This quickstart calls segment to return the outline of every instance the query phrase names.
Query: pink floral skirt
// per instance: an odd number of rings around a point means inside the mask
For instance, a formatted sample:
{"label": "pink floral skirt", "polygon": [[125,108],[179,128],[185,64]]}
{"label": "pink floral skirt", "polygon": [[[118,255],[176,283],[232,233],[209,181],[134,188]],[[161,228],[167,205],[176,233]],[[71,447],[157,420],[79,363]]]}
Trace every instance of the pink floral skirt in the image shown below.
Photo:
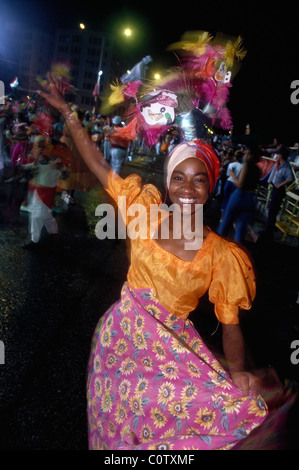
{"label": "pink floral skirt", "polygon": [[241,391],[234,386],[227,373],[206,346],[191,322],[175,317],[162,307],[152,290],[145,289],[132,289],[126,282],[122,288],[121,299],[110,308],[99,321],[94,334],[88,369],[87,394],[89,438],[89,448],[107,450],[201,450],[230,449],[264,421],[268,414],[267,405],[260,396],[255,401],[251,396],[243,397]]}

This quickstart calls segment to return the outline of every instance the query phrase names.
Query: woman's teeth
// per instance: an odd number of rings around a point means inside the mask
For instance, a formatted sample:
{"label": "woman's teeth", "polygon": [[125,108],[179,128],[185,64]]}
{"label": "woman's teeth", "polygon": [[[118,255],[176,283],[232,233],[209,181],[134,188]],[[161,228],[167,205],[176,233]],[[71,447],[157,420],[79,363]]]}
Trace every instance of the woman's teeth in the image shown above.
{"label": "woman's teeth", "polygon": [[195,199],[191,198],[179,198],[179,201],[182,203],[189,203],[187,204],[195,203]]}

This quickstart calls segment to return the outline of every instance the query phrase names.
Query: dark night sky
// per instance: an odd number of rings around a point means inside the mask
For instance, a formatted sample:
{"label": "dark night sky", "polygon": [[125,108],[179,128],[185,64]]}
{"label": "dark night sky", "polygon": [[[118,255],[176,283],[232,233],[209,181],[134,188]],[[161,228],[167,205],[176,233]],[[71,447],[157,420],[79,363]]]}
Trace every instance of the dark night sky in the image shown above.
{"label": "dark night sky", "polygon": [[143,57],[149,54],[153,57],[152,67],[161,67],[174,61],[172,53],[166,51],[167,46],[180,39],[184,31],[197,30],[205,30],[215,35],[218,31],[233,36],[242,35],[247,55],[238,74],[234,79],[229,106],[233,115],[235,133],[243,133],[247,122],[250,122],[252,132],[260,135],[270,142],[275,137],[289,144],[299,141],[299,105],[292,104],[290,100],[292,81],[299,80],[299,42],[297,10],[293,2],[281,2],[267,3],[271,8],[265,8],[265,3],[256,1],[240,2],[226,1],[220,2],[197,2],[192,6],[185,2],[175,7],[173,2],[150,1],[144,2],[101,2],[87,1],[80,3],[67,0],[47,0],[43,2],[35,0],[0,0],[5,3],[1,10],[4,15],[11,16],[27,26],[40,26],[46,29],[64,27],[76,28],[81,21],[85,23],[89,29],[110,32],[117,36],[124,26],[130,25],[135,32],[135,41],[130,43],[130,48],[124,48],[124,40],[120,45],[120,54],[127,56],[129,69]]}

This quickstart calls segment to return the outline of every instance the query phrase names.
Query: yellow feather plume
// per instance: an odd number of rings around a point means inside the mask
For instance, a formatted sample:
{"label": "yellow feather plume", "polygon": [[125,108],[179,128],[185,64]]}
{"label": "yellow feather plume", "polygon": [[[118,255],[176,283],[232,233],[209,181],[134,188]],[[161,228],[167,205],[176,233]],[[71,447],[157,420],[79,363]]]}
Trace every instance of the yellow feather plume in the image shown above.
{"label": "yellow feather plume", "polygon": [[48,84],[47,80],[42,78],[43,77],[38,76],[37,75],[36,80],[41,86],[41,87],[46,88]]}
{"label": "yellow feather plume", "polygon": [[192,52],[197,56],[200,56],[205,53],[207,44],[213,37],[209,33],[204,31],[199,34],[197,33],[191,33],[191,38],[188,32],[189,40],[186,39],[173,44],[173,45],[169,46],[168,50],[178,50],[180,49],[185,51]]}
{"label": "yellow feather plume", "polygon": [[227,62],[227,66],[232,66],[235,58],[237,58],[237,60],[243,60],[246,55],[247,51],[242,47],[242,38],[239,36],[235,42],[233,44],[231,40],[229,40],[226,45],[226,50],[225,54]]}
{"label": "yellow feather plume", "polygon": [[55,63],[57,64],[53,64],[51,68],[51,72],[58,77],[61,78],[71,79],[71,75],[69,67],[65,64],[61,63]]}
{"label": "yellow feather plume", "polygon": [[112,91],[108,98],[108,101],[111,106],[113,106],[122,103],[124,100],[123,89],[124,91],[125,85],[120,85],[116,83],[115,85],[111,84],[110,87]]}

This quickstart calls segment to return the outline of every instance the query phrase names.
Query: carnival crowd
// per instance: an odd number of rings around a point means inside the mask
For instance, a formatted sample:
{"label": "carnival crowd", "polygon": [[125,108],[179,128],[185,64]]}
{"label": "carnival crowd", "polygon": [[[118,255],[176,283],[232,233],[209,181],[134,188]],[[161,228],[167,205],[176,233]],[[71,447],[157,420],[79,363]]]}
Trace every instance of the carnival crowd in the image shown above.
{"label": "carnival crowd", "polygon": [[[0,111],[0,171],[5,174],[4,183],[16,182],[28,183],[28,198],[21,206],[21,210],[31,212],[31,238],[28,245],[39,242],[41,229],[44,224],[50,233],[56,233],[58,229],[52,214],[56,193],[60,192],[66,203],[74,203],[74,191],[88,191],[99,183],[83,161],[75,145],[62,115],[53,109],[49,109],[41,97],[18,99],[10,96]],[[274,139],[273,143],[253,149],[246,145],[234,142],[227,136],[210,134],[208,140],[216,150],[221,166],[220,174],[213,193],[221,202],[221,218],[217,233],[226,237],[235,227],[234,240],[242,243],[245,238],[248,225],[254,217],[257,205],[257,188],[261,186],[266,187],[271,183],[272,195],[268,219],[264,230],[261,235],[267,239],[272,239],[274,231],[276,218],[288,186],[296,181],[299,167],[299,144],[289,147],[284,146]],[[120,173],[125,161],[133,158],[137,155],[149,155],[154,160],[158,157],[163,158],[170,154],[172,150],[183,138],[174,126],[160,138],[152,148],[148,148],[142,140],[136,139],[132,143],[114,142],[112,138],[115,128],[125,126],[120,116],[104,116],[81,110],[77,107],[73,106],[79,120],[92,141],[103,153],[105,158],[116,173]],[[240,181],[241,169],[245,166],[246,170]]]}

